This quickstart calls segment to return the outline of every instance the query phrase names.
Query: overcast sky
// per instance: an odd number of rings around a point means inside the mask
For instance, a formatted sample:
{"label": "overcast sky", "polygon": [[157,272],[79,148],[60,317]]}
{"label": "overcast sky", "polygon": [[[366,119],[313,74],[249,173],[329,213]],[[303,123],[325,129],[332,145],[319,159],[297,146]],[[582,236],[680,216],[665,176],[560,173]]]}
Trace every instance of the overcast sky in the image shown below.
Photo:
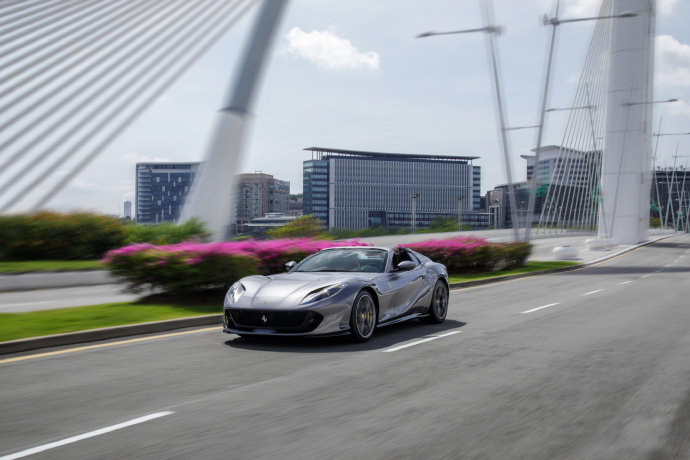
{"label": "overcast sky", "polygon": [[[482,193],[505,181],[495,119],[492,86],[482,33],[414,39],[417,34],[430,30],[443,31],[482,27],[480,12],[477,1],[435,0],[349,0],[345,1],[293,0],[281,25],[255,108],[255,113],[241,172],[261,171],[291,182],[291,193],[302,192],[302,162],[311,156],[301,149],[313,146],[385,152],[480,156],[475,164],[482,167]],[[236,64],[257,8],[256,7],[67,188],[50,203],[51,208],[62,210],[82,209],[121,215],[124,200],[134,201],[135,162],[148,161],[201,161],[216,115],[236,71]],[[506,28],[498,41],[509,126],[534,125],[537,121],[549,29],[541,24],[541,16],[554,10],[552,0],[494,0],[496,22]],[[655,104],[654,131],[663,115],[662,132],[690,132],[690,2],[658,0],[656,55],[655,99],[679,98],[677,104]],[[550,107],[570,107],[594,23],[563,24],[559,29]],[[525,163],[520,157],[535,146],[535,130],[523,130],[510,132],[515,180],[525,179]],[[662,136],[658,164],[671,164],[677,144],[681,155],[690,155],[690,137]],[[596,0],[563,0],[561,18],[596,15],[600,2]],[[555,112],[548,117],[544,145],[561,143],[564,115]],[[689,158],[679,157],[679,164],[686,164]]]}

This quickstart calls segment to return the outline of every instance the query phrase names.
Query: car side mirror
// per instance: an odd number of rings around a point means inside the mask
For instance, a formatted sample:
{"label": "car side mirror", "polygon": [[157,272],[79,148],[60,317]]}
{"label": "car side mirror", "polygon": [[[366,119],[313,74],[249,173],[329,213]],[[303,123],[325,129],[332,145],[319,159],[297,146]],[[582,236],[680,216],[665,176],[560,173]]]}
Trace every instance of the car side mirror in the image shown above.
{"label": "car side mirror", "polygon": [[290,261],[286,263],[285,266],[286,271],[289,271],[296,266],[296,262],[294,261]]}
{"label": "car side mirror", "polygon": [[408,271],[413,269],[417,266],[416,265],[415,263],[409,260],[407,260],[399,263],[396,267],[399,270],[404,271]]}

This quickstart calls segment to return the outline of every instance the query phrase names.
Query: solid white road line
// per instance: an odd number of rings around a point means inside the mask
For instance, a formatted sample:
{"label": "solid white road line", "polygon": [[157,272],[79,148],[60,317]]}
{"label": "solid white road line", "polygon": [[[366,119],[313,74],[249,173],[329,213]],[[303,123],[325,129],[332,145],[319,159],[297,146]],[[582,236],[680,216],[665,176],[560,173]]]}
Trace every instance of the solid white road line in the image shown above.
{"label": "solid white road line", "polygon": [[441,338],[456,334],[463,331],[452,331],[447,333],[435,336],[429,337],[415,342],[388,349],[382,351],[384,352],[393,352],[423,343]]}
{"label": "solid white road line", "polygon": [[111,432],[120,429],[172,414],[172,411],[164,411],[144,416],[128,421],[75,436],[58,441],[46,444],[1,457],[0,460],[9,460],[21,458],[82,440]]}
{"label": "solid white road line", "polygon": [[584,296],[591,295],[605,290],[603,289],[599,289],[597,290],[592,291],[582,294],[582,296]]}
{"label": "solid white road line", "polygon": [[558,303],[552,303],[547,305],[546,305],[528,310],[522,312],[520,312],[524,314],[529,313],[536,311],[554,306],[560,304]]}
{"label": "solid white road line", "polygon": [[618,283],[618,285],[622,285],[627,284],[633,282],[632,280],[627,280],[629,281],[623,281],[625,282]]}

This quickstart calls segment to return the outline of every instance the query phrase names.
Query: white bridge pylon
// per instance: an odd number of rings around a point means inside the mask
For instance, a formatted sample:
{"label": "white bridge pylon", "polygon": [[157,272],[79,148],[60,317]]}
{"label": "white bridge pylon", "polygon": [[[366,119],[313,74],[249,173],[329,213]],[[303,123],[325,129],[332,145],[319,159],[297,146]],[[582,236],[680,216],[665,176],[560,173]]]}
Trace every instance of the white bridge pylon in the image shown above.
{"label": "white bridge pylon", "polygon": [[599,239],[611,239],[614,244],[633,244],[647,240],[649,233],[649,209],[652,174],[651,145],[652,137],[653,78],[656,0],[613,0],[613,15],[633,11],[637,16],[625,20],[613,21],[609,62],[606,122],[603,152],[601,188],[601,203],[599,209]]}

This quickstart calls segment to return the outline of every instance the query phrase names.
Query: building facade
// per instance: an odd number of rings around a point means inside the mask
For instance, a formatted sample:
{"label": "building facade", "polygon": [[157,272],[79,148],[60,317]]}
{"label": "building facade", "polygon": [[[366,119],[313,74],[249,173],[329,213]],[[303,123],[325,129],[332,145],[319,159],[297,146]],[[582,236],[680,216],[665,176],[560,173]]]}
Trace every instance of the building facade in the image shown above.
{"label": "building facade", "polygon": [[288,181],[280,180],[271,175],[260,172],[245,174],[240,174],[237,181],[236,214],[237,233],[245,233],[246,225],[256,218],[262,218],[270,214],[288,214],[289,206],[290,185]]}
{"label": "building facade", "polygon": [[688,213],[690,209],[690,169],[681,168],[675,169],[669,168],[665,169],[659,168],[654,172],[651,191],[650,216],[660,219],[660,224],[667,228],[673,228],[687,231],[690,227],[688,224]]}
{"label": "building facade", "polygon": [[199,162],[193,163],[136,163],[136,189],[135,193],[136,221],[140,223],[157,223],[167,221],[175,221],[179,218],[181,209],[199,166]]}
{"label": "building facade", "polygon": [[400,229],[428,228],[432,220],[438,216],[459,219],[464,223],[470,224],[481,221],[481,225],[488,224],[488,219],[476,219],[479,212],[481,177],[480,166],[472,166],[472,161],[479,157],[471,157],[385,153],[311,147],[304,150],[312,152],[312,159],[303,162],[304,214],[316,216],[327,229],[339,228],[351,230],[380,226],[392,231]]}

